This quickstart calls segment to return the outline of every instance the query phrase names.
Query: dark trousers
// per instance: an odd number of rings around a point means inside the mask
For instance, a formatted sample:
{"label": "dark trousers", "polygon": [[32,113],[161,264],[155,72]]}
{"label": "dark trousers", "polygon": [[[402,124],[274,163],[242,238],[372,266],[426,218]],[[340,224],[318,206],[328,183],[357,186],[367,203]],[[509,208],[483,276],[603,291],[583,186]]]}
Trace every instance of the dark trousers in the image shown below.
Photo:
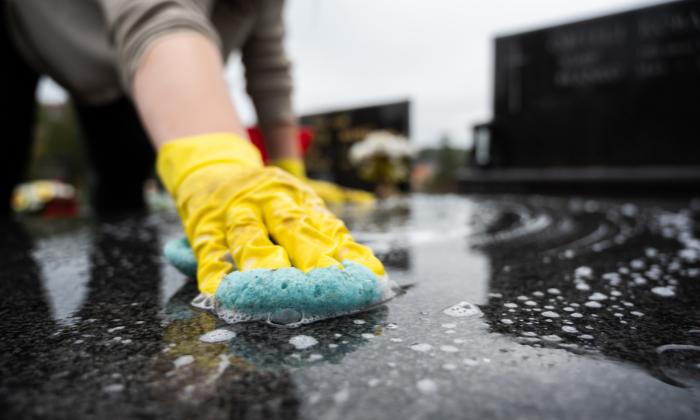
{"label": "dark trousers", "polygon": [[[90,106],[76,103],[75,107],[92,169],[92,204],[98,212],[144,210],[143,183],[153,172],[155,154],[131,101],[124,97],[111,103],[98,106]],[[14,187],[24,179],[32,145],[35,113],[36,109],[35,92],[39,76],[21,57],[9,36],[3,2],[0,7],[0,55],[3,59],[3,72],[0,81],[3,121],[0,129],[0,220],[10,216],[10,199]]]}

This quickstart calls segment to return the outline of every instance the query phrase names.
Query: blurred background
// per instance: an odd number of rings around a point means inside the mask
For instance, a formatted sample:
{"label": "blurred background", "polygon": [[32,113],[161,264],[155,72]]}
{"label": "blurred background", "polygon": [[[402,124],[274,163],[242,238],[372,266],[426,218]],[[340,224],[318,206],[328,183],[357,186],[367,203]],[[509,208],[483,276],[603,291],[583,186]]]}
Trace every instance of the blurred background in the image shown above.
{"label": "blurred background", "polygon": [[[698,128],[691,114],[700,114],[692,98],[700,96],[700,17],[696,1],[587,0],[582,2],[497,0],[482,2],[444,0],[439,2],[372,0],[339,0],[331,3],[314,0],[290,0],[286,9],[288,52],[293,61],[295,110],[313,134],[306,161],[311,176],[369,190],[406,191],[489,191],[516,186],[552,184],[563,186],[610,183],[697,185],[699,163],[697,142],[686,136]],[[40,105],[33,162],[28,179],[58,179],[82,191],[88,176],[68,94],[52,81],[44,78],[36,94]],[[231,56],[226,70],[231,92],[245,124],[255,125],[255,115],[246,93],[240,57]],[[374,140],[355,150],[356,160],[351,159],[351,148],[373,134]]]}

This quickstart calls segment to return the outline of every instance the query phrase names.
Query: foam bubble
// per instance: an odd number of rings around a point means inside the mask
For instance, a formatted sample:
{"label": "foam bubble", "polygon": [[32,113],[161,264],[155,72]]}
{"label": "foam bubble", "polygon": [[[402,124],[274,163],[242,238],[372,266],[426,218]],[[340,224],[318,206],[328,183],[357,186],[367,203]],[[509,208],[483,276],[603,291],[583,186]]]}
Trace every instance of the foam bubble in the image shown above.
{"label": "foam bubble", "polygon": [[562,292],[557,288],[549,288],[548,290],[547,288],[547,293],[555,295],[558,295]]}
{"label": "foam bubble", "polygon": [[589,291],[590,289],[590,285],[583,281],[580,281],[576,283],[576,289],[582,291]]}
{"label": "foam bubble", "polygon": [[176,369],[194,362],[194,357],[191,355],[184,355],[177,358],[173,361],[173,363]]}
{"label": "foam bubble", "polygon": [[598,309],[596,308],[600,308],[603,306],[597,301],[588,301],[583,305],[589,308]]}
{"label": "foam bubble", "polygon": [[362,325],[366,323],[366,321],[359,319],[355,319],[354,318],[353,323],[357,325]]}
{"label": "foam bubble", "polygon": [[581,266],[577,268],[576,267],[574,274],[576,277],[589,279],[592,278],[593,272],[593,271],[590,267],[586,266]]}
{"label": "foam bubble", "polygon": [[323,355],[316,353],[314,353],[309,356],[307,360],[310,362],[321,360],[324,358]]}
{"label": "foam bubble", "polygon": [[451,353],[457,352],[460,350],[456,347],[451,345],[443,345],[439,347],[441,351]]}
{"label": "foam bubble", "polygon": [[416,343],[418,344],[411,345],[410,348],[415,351],[422,352],[427,352],[431,350],[432,348],[433,347],[429,344],[425,343]]}
{"label": "foam bubble", "polygon": [[599,292],[595,292],[589,296],[589,300],[594,301],[602,301],[608,299],[607,295],[604,294]]}
{"label": "foam bubble", "polygon": [[551,311],[545,311],[540,314],[543,316],[549,318],[558,318],[560,317],[558,313]]}
{"label": "foam bubble", "polygon": [[204,334],[199,337],[199,340],[206,343],[215,343],[228,341],[235,337],[236,337],[236,333],[232,331],[224,329],[215,329]]}
{"label": "foam bubble", "polygon": [[578,331],[575,327],[567,325],[566,325],[562,327],[562,331],[566,332],[567,333],[578,333]]}
{"label": "foam bubble", "polygon": [[672,286],[667,286],[663,287],[659,286],[660,287],[655,287],[651,289],[652,292],[657,295],[663,297],[671,297],[675,296],[675,288]]}
{"label": "foam bubble", "polygon": [[562,341],[562,338],[557,335],[551,334],[553,335],[545,335],[541,337],[543,340],[551,342],[558,342]]}
{"label": "foam bubble", "polygon": [[121,392],[124,390],[125,386],[122,384],[111,384],[103,387],[102,390],[107,393],[116,393]]}
{"label": "foam bubble", "polygon": [[438,386],[433,380],[428,378],[425,378],[417,381],[416,385],[419,391],[425,394],[435,394],[438,390]]}
{"label": "foam bubble", "polygon": [[467,317],[481,314],[481,312],[477,306],[471,303],[465,301],[461,301],[454,305],[447,308],[443,310],[443,313],[449,316],[456,317]]}
{"label": "foam bubble", "polygon": [[342,404],[348,401],[349,400],[350,392],[348,388],[346,387],[337,392],[333,395],[333,400],[338,404]]}
{"label": "foam bubble", "polygon": [[647,279],[639,275],[636,275],[633,280],[635,284],[641,286],[641,285],[645,285],[647,283]]}
{"label": "foam bubble", "polygon": [[507,303],[506,303],[502,306],[509,308],[517,308],[518,306],[518,305],[514,303],[509,302]]}
{"label": "foam bubble", "polygon": [[687,262],[693,263],[699,260],[700,258],[700,252],[696,249],[690,248],[686,248],[678,252],[679,257]]}
{"label": "foam bubble", "polygon": [[630,262],[630,267],[636,270],[640,270],[645,268],[645,263],[643,260],[639,259],[635,259]]}
{"label": "foam bubble", "polygon": [[500,322],[506,325],[512,325],[513,323],[514,322],[510,319],[504,318],[505,319],[501,319]]}
{"label": "foam bubble", "polygon": [[298,335],[290,338],[289,343],[293,345],[297,350],[302,350],[316,345],[319,342],[313,337],[305,335]]}

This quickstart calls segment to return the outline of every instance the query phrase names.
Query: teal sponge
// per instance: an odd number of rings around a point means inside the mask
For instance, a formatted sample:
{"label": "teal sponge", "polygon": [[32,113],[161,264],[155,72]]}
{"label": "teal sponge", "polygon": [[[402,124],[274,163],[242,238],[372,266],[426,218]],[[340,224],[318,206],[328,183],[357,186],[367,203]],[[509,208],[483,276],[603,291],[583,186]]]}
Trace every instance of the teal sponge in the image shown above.
{"label": "teal sponge", "polygon": [[168,241],[163,249],[164,255],[170,264],[187,276],[192,278],[196,278],[197,268],[197,262],[194,254],[186,238],[182,236],[182,238]]}
{"label": "teal sponge", "polygon": [[[234,271],[224,278],[218,288],[214,297],[214,306],[218,315],[229,322],[239,322],[251,320],[266,320],[271,323],[292,326],[327,318],[366,310],[395,296],[397,286],[392,287],[387,279],[381,279],[370,270],[362,265],[351,261],[343,261],[343,267],[318,268],[305,273],[295,268],[267,269],[255,269],[247,271]],[[179,270],[190,277],[196,277],[197,260],[185,238],[167,242],[164,253],[169,262]]]}
{"label": "teal sponge", "polygon": [[234,272],[226,276],[218,288],[215,297],[222,307],[249,314],[270,313],[284,309],[292,309],[303,312],[304,316],[322,316],[330,314],[351,312],[378,302],[382,296],[382,289],[378,277],[362,265],[345,260],[343,269],[334,267],[314,269],[306,274],[295,268],[272,269],[258,269],[242,272]]}

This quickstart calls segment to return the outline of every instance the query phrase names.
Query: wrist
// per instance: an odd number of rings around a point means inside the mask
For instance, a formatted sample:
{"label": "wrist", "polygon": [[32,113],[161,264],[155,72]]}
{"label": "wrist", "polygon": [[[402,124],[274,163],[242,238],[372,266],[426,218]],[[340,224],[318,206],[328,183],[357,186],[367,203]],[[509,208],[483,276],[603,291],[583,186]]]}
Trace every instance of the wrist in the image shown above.
{"label": "wrist", "polygon": [[275,125],[260,126],[265,142],[265,146],[269,160],[300,158],[302,155],[299,139],[299,130],[296,124],[283,122]]}
{"label": "wrist", "polygon": [[280,159],[275,159],[269,162],[270,165],[278,167],[289,173],[299,179],[306,179],[306,173],[304,163],[301,158],[278,158]]}
{"label": "wrist", "polygon": [[176,191],[180,184],[191,174],[204,167],[221,164],[228,164],[245,168],[254,168],[263,167],[262,159],[259,151],[249,141],[231,133],[213,133],[176,139],[167,142],[159,150],[157,160],[157,171],[167,190],[172,194]]}

